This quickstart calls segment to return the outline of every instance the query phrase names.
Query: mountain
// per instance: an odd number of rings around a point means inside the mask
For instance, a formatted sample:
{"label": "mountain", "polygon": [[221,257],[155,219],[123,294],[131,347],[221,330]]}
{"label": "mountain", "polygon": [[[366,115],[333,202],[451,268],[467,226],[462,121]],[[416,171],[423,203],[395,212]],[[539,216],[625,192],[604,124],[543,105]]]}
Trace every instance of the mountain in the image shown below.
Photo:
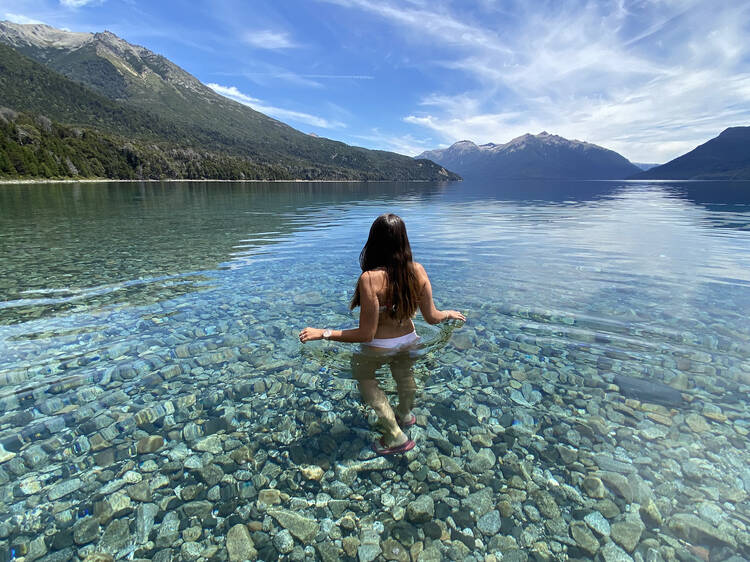
{"label": "mountain", "polygon": [[324,138],[308,135],[239,103],[219,95],[169,60],[143,47],[132,45],[111,33],[82,33],[59,30],[42,24],[26,25],[0,22],[0,43],[6,44],[0,50],[0,104],[18,112],[43,115],[62,125],[93,128],[102,133],[141,143],[168,143],[163,150],[190,149],[246,159],[255,169],[272,168],[288,179],[424,180],[456,180],[458,176],[431,162],[383,151],[367,150]]}
{"label": "mountain", "polygon": [[745,180],[750,179],[750,126],[728,128],[714,138],[683,155],[671,161],[636,175],[635,179],[717,179]]}
{"label": "mountain", "polygon": [[633,162],[633,164],[639,168],[644,171],[646,171],[655,167],[659,166],[661,164],[655,163],[647,163]]}
{"label": "mountain", "polygon": [[467,140],[457,142],[447,149],[427,151],[416,157],[432,160],[466,177],[558,179],[615,179],[624,178],[639,172],[639,168],[617,153],[596,145],[542,132],[537,135],[525,134],[504,144],[489,143],[479,146]]}

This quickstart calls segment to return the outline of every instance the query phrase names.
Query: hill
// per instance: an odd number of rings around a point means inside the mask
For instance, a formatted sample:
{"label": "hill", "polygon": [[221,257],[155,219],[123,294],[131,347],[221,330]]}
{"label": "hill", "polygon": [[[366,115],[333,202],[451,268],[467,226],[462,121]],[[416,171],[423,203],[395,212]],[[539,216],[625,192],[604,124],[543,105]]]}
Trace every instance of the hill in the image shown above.
{"label": "hill", "polygon": [[717,136],[687,153],[671,161],[636,175],[633,179],[696,179],[745,180],[750,179],[750,127],[729,127]]}
{"label": "hill", "polygon": [[173,63],[147,49],[130,44],[111,33],[77,33],[59,30],[43,25],[22,25],[0,21],[0,61],[0,104],[19,112],[43,115],[60,124],[87,127],[140,142],[170,143],[168,149],[180,147],[243,158],[258,168],[267,167],[280,170],[285,179],[448,180],[460,178],[434,163],[384,151],[368,150],[328,139],[307,135],[250,108],[219,95]]}
{"label": "hill", "polygon": [[430,159],[466,177],[482,177],[514,179],[524,178],[543,179],[620,179],[639,172],[639,168],[617,153],[596,145],[542,132],[537,135],[525,134],[504,144],[491,143],[479,145],[467,140],[457,142],[447,149],[427,151],[416,157]]}

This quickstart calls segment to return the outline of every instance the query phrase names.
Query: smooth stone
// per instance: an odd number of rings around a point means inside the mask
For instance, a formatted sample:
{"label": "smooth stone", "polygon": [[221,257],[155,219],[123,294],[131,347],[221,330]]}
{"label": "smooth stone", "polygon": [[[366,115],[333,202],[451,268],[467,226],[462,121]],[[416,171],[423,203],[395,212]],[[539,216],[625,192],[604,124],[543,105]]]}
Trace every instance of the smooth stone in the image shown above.
{"label": "smooth stone", "polygon": [[706,432],[710,430],[710,426],[703,416],[695,413],[689,413],[685,418],[685,422],[692,431],[696,433],[702,433]]}
{"label": "smooth stone", "polygon": [[259,491],[258,496],[258,502],[267,506],[274,505],[281,503],[281,494],[279,490],[275,489],[265,489]]}
{"label": "smooth stone", "polygon": [[476,475],[491,469],[496,464],[496,457],[490,448],[482,448],[468,464],[468,469]]}
{"label": "smooth stone", "polygon": [[222,444],[220,438],[216,434],[203,438],[193,445],[193,449],[203,452],[209,452],[213,454],[219,454],[223,452]]}
{"label": "smooth stone", "polygon": [[613,540],[628,552],[632,553],[640,540],[643,529],[640,525],[629,521],[621,521],[621,522],[612,523],[610,535]]}
{"label": "smooth stone", "polygon": [[633,562],[633,558],[613,542],[609,542],[601,549],[600,553],[604,562]]}
{"label": "smooth stone", "polygon": [[366,543],[360,545],[357,550],[358,560],[361,562],[371,562],[377,558],[382,552],[380,545],[376,543]]}
{"label": "smooth stone", "polygon": [[577,545],[591,555],[594,555],[599,549],[600,545],[598,541],[588,528],[586,524],[580,521],[576,521],[570,524],[570,533]]}
{"label": "smooth stone", "polygon": [[594,531],[599,535],[603,537],[608,537],[611,532],[611,527],[609,523],[599,511],[593,511],[585,516],[584,519],[585,523]]}
{"label": "smooth stone", "polygon": [[387,560],[394,560],[400,562],[409,562],[410,560],[409,550],[397,541],[395,539],[389,538],[381,543],[383,557]]}
{"label": "smooth stone", "polygon": [[282,527],[290,531],[291,534],[305,544],[310,543],[320,530],[320,525],[314,520],[303,516],[292,511],[281,509],[272,509],[267,511]]}
{"label": "smooth stone", "polygon": [[148,540],[150,533],[154,526],[154,521],[158,511],[157,505],[153,503],[145,503],[138,506],[135,511],[136,529],[136,539],[139,544],[143,544]]}
{"label": "smooth stone", "polygon": [[190,561],[199,559],[203,553],[204,547],[203,545],[197,542],[191,541],[186,541],[181,545],[180,550],[180,556],[182,560],[186,561]]}
{"label": "smooth stone", "polygon": [[600,499],[606,497],[607,491],[601,479],[595,476],[586,476],[582,483],[584,490],[588,496],[596,499]]}
{"label": "smooth stone", "polygon": [[644,522],[652,527],[661,527],[663,523],[663,518],[656,504],[653,499],[649,499],[645,504],[640,507],[639,514]]}
{"label": "smooth stone", "polygon": [[343,538],[342,542],[342,546],[345,553],[348,557],[354,558],[357,554],[358,549],[360,545],[360,541],[358,537],[352,536],[348,536]]}
{"label": "smooth stone", "polygon": [[130,538],[129,523],[127,519],[115,519],[109,523],[101,537],[99,544],[100,548],[109,553],[115,555],[128,544]]}
{"label": "smooth stone", "polygon": [[320,481],[325,473],[322,468],[316,465],[311,465],[302,468],[301,473],[304,478],[308,480],[316,481]]}
{"label": "smooth stone", "polygon": [[616,503],[608,498],[600,500],[596,503],[595,508],[602,516],[608,519],[612,519],[616,517],[620,514],[620,510]]}
{"label": "smooth stone", "polygon": [[73,527],[73,540],[78,545],[84,545],[94,541],[99,535],[100,529],[99,520],[92,516],[87,516],[77,521]]}
{"label": "smooth stone", "polygon": [[126,492],[130,498],[139,502],[150,502],[152,499],[152,492],[148,481],[142,481],[127,488]]}
{"label": "smooth stone", "polygon": [[114,557],[106,553],[95,552],[86,555],[83,562],[114,562]]}
{"label": "smooth stone", "polygon": [[426,547],[426,548],[420,552],[417,558],[417,562],[441,562],[445,559],[439,549],[433,546]]}
{"label": "smooth stone", "polygon": [[605,486],[618,496],[624,499],[630,504],[633,500],[633,490],[627,477],[619,473],[608,471],[602,471],[599,475]]}
{"label": "smooth stone", "polygon": [[275,535],[272,542],[278,551],[283,554],[287,554],[291,552],[294,548],[294,540],[290,532],[286,529],[285,529]]}
{"label": "smooth stone", "polygon": [[136,449],[137,453],[141,454],[152,453],[158,451],[164,444],[164,439],[160,436],[156,435],[154,436],[150,436],[139,439],[136,445]]}
{"label": "smooth stone", "polygon": [[497,534],[501,527],[501,519],[499,511],[493,510],[480,517],[477,522],[477,527],[485,536],[493,536]]}
{"label": "smooth stone", "polygon": [[168,511],[162,521],[158,528],[155,544],[156,548],[160,548],[171,547],[176,540],[178,539],[180,522],[177,512],[173,511]]}
{"label": "smooth stone", "polygon": [[327,540],[315,545],[315,549],[319,557],[322,562],[340,562],[339,548],[335,544]]}
{"label": "smooth stone", "polygon": [[559,508],[554,499],[547,491],[541,489],[532,493],[531,496],[540,512],[544,516],[552,519],[560,517],[561,513]]}
{"label": "smooth stone", "polygon": [[76,491],[82,487],[83,483],[79,478],[75,478],[63,481],[53,485],[48,494],[50,501],[55,501]]}
{"label": "smooth stone", "polygon": [[491,488],[483,488],[483,489],[469,495],[461,501],[461,506],[474,520],[478,520],[479,518],[493,509],[494,505],[493,493]]}
{"label": "smooth stone", "polygon": [[668,527],[676,534],[681,536],[688,541],[699,544],[704,543],[717,543],[736,548],[737,544],[735,538],[724,531],[711,525],[692,514],[676,514],[671,517],[668,523]]}
{"label": "smooth stone", "polygon": [[248,529],[245,525],[238,523],[229,530],[226,537],[226,546],[230,562],[238,562],[246,560],[253,560],[257,558],[258,554]]}
{"label": "smooth stone", "polygon": [[416,499],[408,504],[406,510],[406,516],[408,520],[412,522],[423,523],[432,520],[435,511],[434,502],[431,496],[425,494],[420,496]]}

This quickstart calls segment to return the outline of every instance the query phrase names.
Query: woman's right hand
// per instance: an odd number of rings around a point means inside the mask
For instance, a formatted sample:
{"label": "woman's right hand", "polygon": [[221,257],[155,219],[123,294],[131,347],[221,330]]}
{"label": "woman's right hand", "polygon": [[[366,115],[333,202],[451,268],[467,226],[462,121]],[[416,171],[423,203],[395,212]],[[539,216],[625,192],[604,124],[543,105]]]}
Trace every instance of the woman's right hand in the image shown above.
{"label": "woman's right hand", "polygon": [[301,331],[299,335],[299,339],[301,343],[305,343],[308,341],[314,341],[318,340],[323,339],[323,334],[324,330],[310,327],[307,327]]}
{"label": "woman's right hand", "polygon": [[447,310],[442,312],[446,313],[445,314],[444,322],[446,320],[459,320],[464,323],[466,320],[465,316],[461,312],[454,310]]}

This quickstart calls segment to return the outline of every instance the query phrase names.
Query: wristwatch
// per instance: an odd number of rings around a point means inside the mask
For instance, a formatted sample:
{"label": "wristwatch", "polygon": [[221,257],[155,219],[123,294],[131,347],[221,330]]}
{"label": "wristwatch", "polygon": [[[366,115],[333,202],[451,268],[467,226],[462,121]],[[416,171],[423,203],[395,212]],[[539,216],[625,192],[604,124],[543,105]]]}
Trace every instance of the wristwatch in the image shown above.
{"label": "wristwatch", "polygon": [[328,339],[329,339],[332,333],[331,329],[325,329],[323,332],[322,337],[327,340]]}

